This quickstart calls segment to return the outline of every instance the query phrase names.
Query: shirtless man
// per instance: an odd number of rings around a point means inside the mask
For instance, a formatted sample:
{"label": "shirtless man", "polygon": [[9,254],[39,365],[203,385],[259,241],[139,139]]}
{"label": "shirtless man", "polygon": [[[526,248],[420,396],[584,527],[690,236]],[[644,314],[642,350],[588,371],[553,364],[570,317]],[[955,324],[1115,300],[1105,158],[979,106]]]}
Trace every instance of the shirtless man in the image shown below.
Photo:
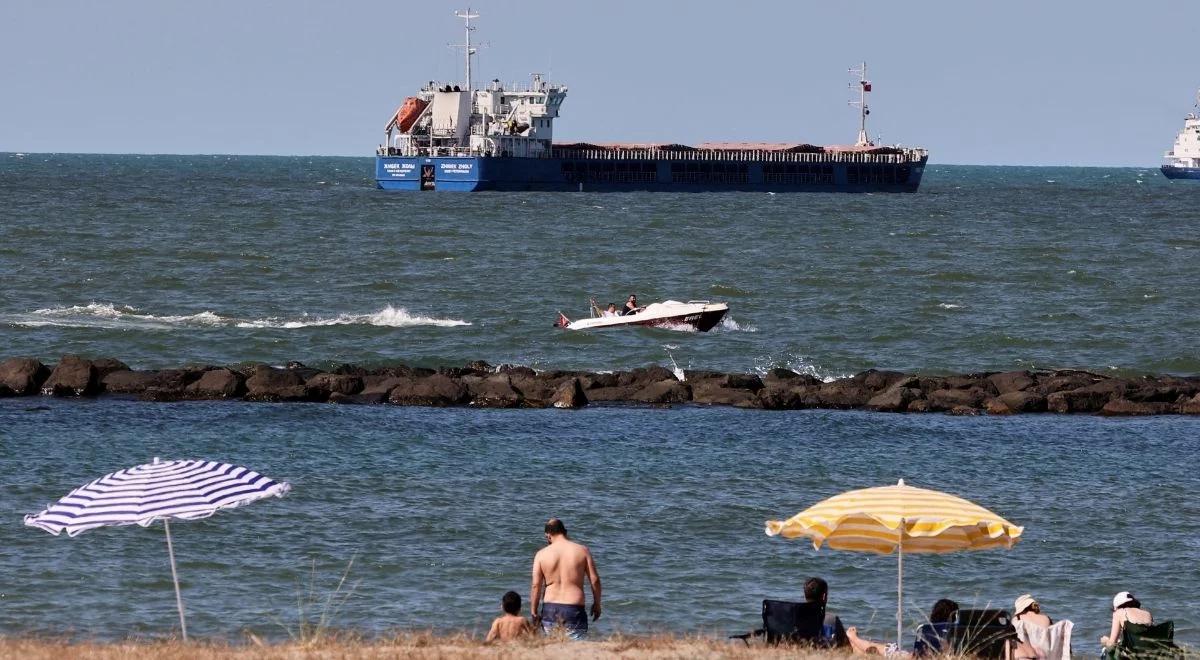
{"label": "shirtless man", "polygon": [[[564,524],[553,517],[545,525],[544,531],[548,546],[537,552],[533,564],[530,603],[535,623],[540,619],[544,631],[548,633],[558,626],[562,626],[571,639],[581,640],[586,638],[588,626],[583,583],[585,576],[590,583],[593,599],[591,611],[593,622],[601,617],[601,582],[592,556],[587,547],[569,540]],[[539,602],[543,606],[539,615]]]}

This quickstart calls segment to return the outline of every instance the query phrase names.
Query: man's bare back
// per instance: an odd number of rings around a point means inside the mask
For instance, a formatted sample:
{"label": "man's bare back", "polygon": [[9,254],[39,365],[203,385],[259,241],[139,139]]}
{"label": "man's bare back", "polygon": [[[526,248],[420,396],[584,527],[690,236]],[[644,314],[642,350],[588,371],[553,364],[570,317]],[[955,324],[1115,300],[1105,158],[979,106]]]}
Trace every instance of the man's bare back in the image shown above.
{"label": "man's bare back", "polygon": [[[577,607],[578,616],[586,617],[583,609],[585,605],[584,580],[588,580],[592,589],[593,603],[591,612],[593,621],[599,619],[601,612],[601,583],[593,558],[587,547],[568,539],[560,521],[553,519],[547,524],[546,537],[549,545],[536,553],[533,564],[531,591],[531,608],[535,616],[539,615],[538,603]],[[582,629],[586,632],[586,618],[582,618]]]}
{"label": "man's bare back", "polygon": [[585,596],[583,585],[585,577],[590,577],[590,565],[592,560],[589,550],[581,544],[563,538],[540,550],[536,555],[534,562],[534,570],[540,572],[545,584],[544,601],[548,602],[573,605],[585,605]]}

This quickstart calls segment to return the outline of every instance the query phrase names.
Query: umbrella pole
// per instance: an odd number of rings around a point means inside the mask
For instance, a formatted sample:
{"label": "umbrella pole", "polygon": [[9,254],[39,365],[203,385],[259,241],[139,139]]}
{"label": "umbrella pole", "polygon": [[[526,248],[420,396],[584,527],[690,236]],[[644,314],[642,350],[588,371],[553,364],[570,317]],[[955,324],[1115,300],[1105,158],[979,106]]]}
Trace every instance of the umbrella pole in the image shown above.
{"label": "umbrella pole", "polygon": [[903,545],[904,523],[902,518],[899,530],[899,542],[897,547],[898,569],[897,592],[897,646],[902,648],[902,600],[903,560]]}
{"label": "umbrella pole", "polygon": [[164,518],[164,529],[166,534],[166,538],[171,570],[181,627],[182,638],[185,643],[188,639],[184,609],[176,567],[175,557],[173,551],[173,546],[169,526],[169,521]]}

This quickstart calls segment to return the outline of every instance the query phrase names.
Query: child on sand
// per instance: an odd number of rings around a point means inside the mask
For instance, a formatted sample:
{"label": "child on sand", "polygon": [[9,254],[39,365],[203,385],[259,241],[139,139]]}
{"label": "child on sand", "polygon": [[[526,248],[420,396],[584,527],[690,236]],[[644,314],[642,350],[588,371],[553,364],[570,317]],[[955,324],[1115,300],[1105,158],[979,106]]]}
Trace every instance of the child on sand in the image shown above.
{"label": "child on sand", "polygon": [[502,615],[494,620],[485,641],[490,642],[497,640],[504,641],[510,641],[532,633],[533,629],[532,624],[520,614],[522,604],[521,597],[515,591],[509,591],[502,596]]}

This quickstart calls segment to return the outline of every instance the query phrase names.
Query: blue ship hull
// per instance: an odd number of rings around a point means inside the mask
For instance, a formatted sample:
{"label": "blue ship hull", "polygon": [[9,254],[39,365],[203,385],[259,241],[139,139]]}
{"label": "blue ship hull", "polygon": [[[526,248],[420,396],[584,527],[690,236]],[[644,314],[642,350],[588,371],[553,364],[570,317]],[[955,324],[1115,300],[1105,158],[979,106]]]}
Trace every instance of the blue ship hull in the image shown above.
{"label": "blue ship hull", "polygon": [[1183,167],[1164,165],[1160,167],[1163,175],[1170,179],[1200,179],[1200,168]]}
{"label": "blue ship hull", "polygon": [[385,190],[470,192],[475,191],[557,191],[624,192],[638,191],[693,192],[749,191],[759,192],[916,192],[927,160],[901,163],[887,162],[866,162],[805,164],[736,160],[598,159],[489,157],[420,157],[376,156],[376,174],[377,187]]}

